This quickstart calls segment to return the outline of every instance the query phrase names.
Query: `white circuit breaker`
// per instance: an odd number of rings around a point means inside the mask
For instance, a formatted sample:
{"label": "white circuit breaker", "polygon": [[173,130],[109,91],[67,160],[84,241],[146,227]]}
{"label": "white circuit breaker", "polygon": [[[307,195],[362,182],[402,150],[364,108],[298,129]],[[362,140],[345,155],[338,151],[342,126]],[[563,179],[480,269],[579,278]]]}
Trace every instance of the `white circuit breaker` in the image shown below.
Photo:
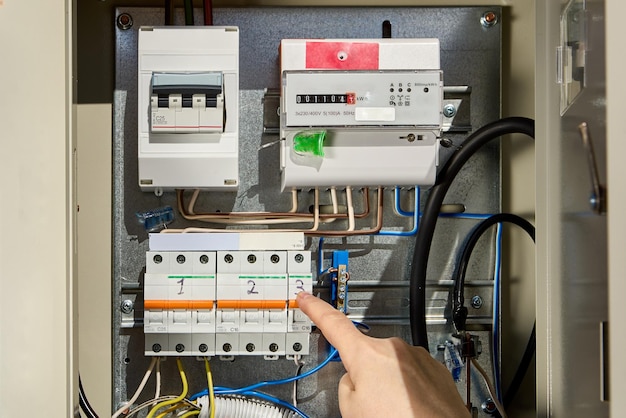
{"label": "white circuit breaker", "polygon": [[143,27],[139,30],[138,53],[138,163],[139,185],[143,191],[170,190],[178,188],[200,188],[212,190],[237,190],[238,181],[239,43],[238,29],[234,27]]}
{"label": "white circuit breaker", "polygon": [[[229,233],[219,233],[204,241],[201,247],[214,249],[220,246],[226,249],[213,251],[200,250],[198,245],[193,251],[153,250],[146,253],[146,269],[144,285],[144,318],[145,354],[151,356],[213,356],[260,355],[270,358],[287,355],[305,355],[309,353],[310,320],[298,309],[295,298],[300,290],[312,292],[311,253],[302,249],[268,249],[268,240],[256,240],[256,244],[221,238]],[[177,235],[190,236],[194,234],[161,234],[169,247],[190,248],[190,241]],[[296,234],[287,240],[298,245],[303,242],[302,234]]]}
{"label": "white circuit breaker", "polygon": [[317,40],[282,40],[281,47],[281,68],[282,80],[281,103],[281,151],[282,187],[355,186],[431,185],[435,180],[442,121],[443,82],[439,56],[439,43],[437,39]]}

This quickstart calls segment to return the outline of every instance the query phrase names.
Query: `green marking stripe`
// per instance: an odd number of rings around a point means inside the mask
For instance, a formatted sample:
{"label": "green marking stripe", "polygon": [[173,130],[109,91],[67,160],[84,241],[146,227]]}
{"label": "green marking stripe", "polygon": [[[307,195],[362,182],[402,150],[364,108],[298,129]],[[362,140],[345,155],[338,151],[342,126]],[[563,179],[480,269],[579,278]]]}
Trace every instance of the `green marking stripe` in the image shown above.
{"label": "green marking stripe", "polygon": [[290,273],[289,278],[304,279],[310,279],[312,278],[312,274],[296,275],[291,274]]}
{"label": "green marking stripe", "polygon": [[285,280],[287,279],[287,275],[239,275],[239,279],[278,279]]}
{"label": "green marking stripe", "polygon": [[168,279],[215,279],[217,275],[168,275]]}

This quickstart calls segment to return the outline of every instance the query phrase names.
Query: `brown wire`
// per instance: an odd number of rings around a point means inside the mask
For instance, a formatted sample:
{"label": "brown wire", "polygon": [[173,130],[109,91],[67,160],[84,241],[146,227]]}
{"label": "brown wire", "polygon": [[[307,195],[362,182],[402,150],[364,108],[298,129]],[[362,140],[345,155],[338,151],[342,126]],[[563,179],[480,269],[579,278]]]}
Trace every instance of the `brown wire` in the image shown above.
{"label": "brown wire", "polygon": [[[204,221],[209,222],[213,219],[227,219],[231,218],[252,220],[255,219],[264,220],[262,219],[314,218],[314,214],[299,212],[215,212],[191,214],[185,209],[184,198],[185,189],[176,189],[177,199],[177,207],[183,218],[187,220]],[[369,188],[363,188],[363,204],[365,209],[363,212],[355,214],[355,218],[360,219],[367,217],[370,213],[370,207]],[[339,213],[335,214],[320,214],[319,219],[348,218],[348,213]]]}
{"label": "brown wire", "polygon": [[382,229],[383,223],[383,188],[378,186],[377,193],[377,222],[374,228],[368,229],[364,229],[349,231],[321,230],[306,232],[303,233],[307,236],[331,236],[335,237],[340,236],[346,236],[369,235],[378,233]]}
{"label": "brown wire", "polygon": [[204,25],[213,25],[213,8],[212,1],[210,0],[203,0],[203,9],[204,21]]}

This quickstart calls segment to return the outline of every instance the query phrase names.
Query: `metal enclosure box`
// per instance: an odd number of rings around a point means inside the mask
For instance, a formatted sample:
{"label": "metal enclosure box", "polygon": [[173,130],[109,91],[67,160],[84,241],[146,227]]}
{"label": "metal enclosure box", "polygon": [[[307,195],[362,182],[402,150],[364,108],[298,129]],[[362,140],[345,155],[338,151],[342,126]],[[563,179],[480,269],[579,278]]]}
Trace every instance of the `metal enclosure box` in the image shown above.
{"label": "metal enclosure box", "polygon": [[[271,7],[263,8],[215,8],[214,24],[239,27],[239,187],[237,193],[202,193],[197,202],[197,212],[286,211],[292,203],[291,193],[281,193],[280,156],[280,124],[277,111],[280,99],[274,93],[282,89],[279,46],[282,39],[345,38],[370,40],[380,36],[381,26],[387,19],[393,24],[393,40],[440,39],[440,54],[398,54],[405,58],[430,56],[440,60],[440,66],[411,65],[407,68],[341,69],[335,71],[365,71],[379,74],[386,84],[385,73],[440,72],[445,73],[446,103],[456,103],[459,113],[445,137],[459,147],[469,132],[498,118],[500,107],[501,33],[499,24],[487,30],[480,23],[481,16],[490,10],[502,15],[499,7],[441,8],[329,8]],[[114,151],[114,276],[113,307],[135,305],[131,312],[113,308],[114,338],[114,406],[127,401],[140,382],[151,359],[146,354],[145,316],[147,252],[184,252],[198,251],[191,248],[156,247],[156,242],[136,220],[135,212],[165,205],[177,206],[177,194],[165,191],[162,196],[142,192],[137,185],[138,160],[137,115],[129,102],[137,103],[139,94],[137,51],[140,26],[155,27],[164,21],[163,8],[116,8],[117,16],[127,12],[136,24],[130,29],[117,28]],[[409,235],[414,228],[414,217],[399,216],[394,210],[394,190],[384,189],[380,194],[384,202],[384,235],[327,239],[322,248],[317,237],[304,237],[302,254],[309,254],[304,275],[312,271],[313,290],[328,298],[327,285],[317,285],[317,267],[325,268],[335,250],[350,250],[350,289],[346,310],[352,319],[369,324],[373,337],[397,336],[409,340],[408,279],[413,242]],[[444,316],[453,266],[450,260],[465,236],[477,222],[472,219],[442,219],[433,246],[432,269],[429,275],[429,332],[433,351],[451,332]],[[496,142],[478,152],[449,193],[449,201],[463,203],[471,213],[496,213],[500,207],[500,151]],[[235,361],[211,361],[211,369],[219,386],[240,387],[258,381],[278,379],[294,375],[293,360],[266,361],[264,355],[235,355]],[[335,387],[344,371],[340,362],[330,362],[322,371],[298,383],[298,407],[311,416],[339,416]],[[475,255],[478,261],[468,281],[468,291],[481,296],[486,303],[472,312],[471,320],[484,342],[488,340],[494,250],[487,242]],[[308,348],[302,343],[304,371],[312,368],[328,356],[328,346],[318,331],[297,333],[297,328],[288,329],[284,348],[293,347],[292,334],[307,334]],[[376,190],[359,190],[354,209],[362,214],[371,206],[369,217],[356,219],[356,228],[371,228],[374,221]],[[193,357],[182,356],[192,393],[206,386],[206,371]],[[176,393],[180,388],[175,361],[162,362],[162,393]],[[241,347],[241,338],[233,339],[233,333],[216,332],[215,336],[216,356],[222,357]],[[416,208],[413,190],[398,189],[398,208]],[[438,131],[429,121],[408,128],[389,125],[385,130],[404,129],[417,135],[421,131]],[[191,339],[191,354],[204,343],[209,349],[212,324],[202,324],[209,332],[198,332],[205,340]],[[294,387],[282,384],[268,390],[274,397],[290,399]],[[303,210],[314,203],[314,194],[302,190],[298,207]],[[200,224],[177,217],[168,228],[177,229]],[[246,324],[248,340],[244,345],[261,343],[267,346]],[[472,390],[473,404],[482,404],[486,389]],[[491,345],[484,344],[480,362],[487,368]],[[439,159],[443,164],[455,149],[439,147]],[[283,243],[273,242],[271,250],[296,251]],[[173,356],[182,338],[172,346],[168,336],[167,352]],[[148,129],[149,102],[140,109]],[[322,68],[292,68],[288,71],[329,71]],[[325,191],[320,191],[322,205],[329,201]],[[229,92],[225,84],[225,105],[229,106]],[[465,92],[462,96],[449,95],[451,90]],[[138,401],[143,402],[151,394],[147,390]],[[360,24],[349,26],[341,23],[350,20]],[[202,248],[206,253],[225,249]],[[337,94],[354,93],[348,87]],[[175,23],[182,24],[182,14],[178,14]],[[222,349],[227,343],[231,345],[229,353]],[[256,240],[270,241],[260,234]],[[319,91],[315,94],[334,94],[329,91]],[[356,137],[362,127],[353,128]],[[262,249],[246,247],[254,253]]]}

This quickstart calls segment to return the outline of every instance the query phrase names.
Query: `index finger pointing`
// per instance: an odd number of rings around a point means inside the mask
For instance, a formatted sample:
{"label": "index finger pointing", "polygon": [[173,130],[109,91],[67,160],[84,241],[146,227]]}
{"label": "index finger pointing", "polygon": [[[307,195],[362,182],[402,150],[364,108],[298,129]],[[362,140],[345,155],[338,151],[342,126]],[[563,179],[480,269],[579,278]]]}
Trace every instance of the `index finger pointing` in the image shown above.
{"label": "index finger pointing", "polygon": [[347,368],[359,345],[355,343],[365,337],[342,312],[339,311],[324,301],[306,292],[300,292],[297,296],[298,307],[310,318],[321,331],[328,342],[334,346],[339,352],[346,367]]}

